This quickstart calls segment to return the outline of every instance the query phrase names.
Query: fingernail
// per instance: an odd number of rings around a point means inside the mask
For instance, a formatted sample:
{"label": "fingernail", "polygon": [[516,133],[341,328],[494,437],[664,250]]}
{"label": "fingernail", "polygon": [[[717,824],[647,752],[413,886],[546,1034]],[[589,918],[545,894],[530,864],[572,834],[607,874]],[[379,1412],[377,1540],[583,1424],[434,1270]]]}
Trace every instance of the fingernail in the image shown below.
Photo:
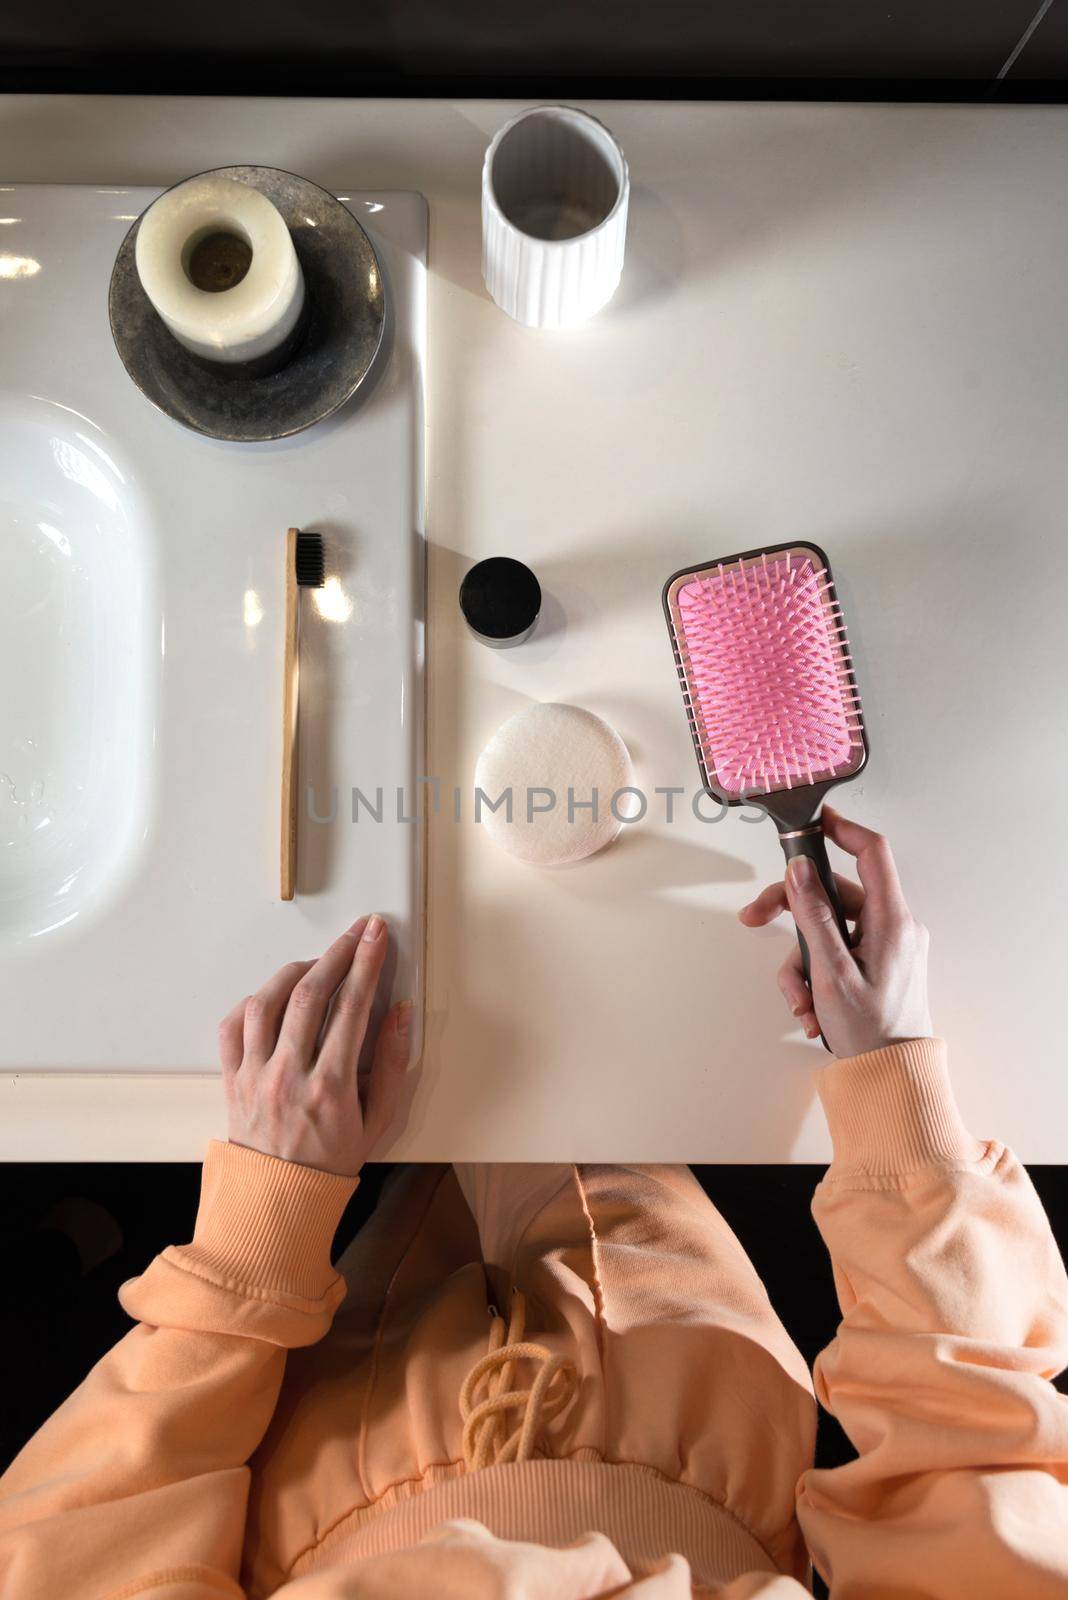
{"label": "fingernail", "polygon": [[819,1037],[820,1031],[818,1023],[813,1020],[808,1020],[803,1027],[807,1038],[812,1039]]}
{"label": "fingernail", "polygon": [[792,1015],[799,1018],[805,1011],[806,1007],[804,1002],[800,1002],[792,1008]]}
{"label": "fingernail", "polygon": [[410,1030],[413,1005],[411,1000],[406,1000],[399,1005],[396,1014],[396,1028],[399,1035],[407,1036]]}
{"label": "fingernail", "polygon": [[377,941],[384,931],[385,925],[383,918],[378,914],[372,914],[368,921],[362,936],[362,943],[373,943]]}
{"label": "fingernail", "polygon": [[802,888],[812,883],[814,869],[810,858],[803,855],[792,857],[788,864],[788,876],[795,887]]}

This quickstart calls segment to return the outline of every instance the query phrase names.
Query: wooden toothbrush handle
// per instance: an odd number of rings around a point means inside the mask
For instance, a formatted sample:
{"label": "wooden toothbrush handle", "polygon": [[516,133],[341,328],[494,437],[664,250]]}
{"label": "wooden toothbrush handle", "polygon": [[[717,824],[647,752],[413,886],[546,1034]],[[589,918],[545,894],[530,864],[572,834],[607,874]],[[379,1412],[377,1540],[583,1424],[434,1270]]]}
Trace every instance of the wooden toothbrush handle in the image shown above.
{"label": "wooden toothbrush handle", "polygon": [[299,775],[297,737],[299,691],[299,592],[296,575],[296,548],[298,530],[290,527],[285,536],[284,649],[282,715],[281,816],[280,837],[280,896],[283,901],[292,901],[295,891],[297,859]]}

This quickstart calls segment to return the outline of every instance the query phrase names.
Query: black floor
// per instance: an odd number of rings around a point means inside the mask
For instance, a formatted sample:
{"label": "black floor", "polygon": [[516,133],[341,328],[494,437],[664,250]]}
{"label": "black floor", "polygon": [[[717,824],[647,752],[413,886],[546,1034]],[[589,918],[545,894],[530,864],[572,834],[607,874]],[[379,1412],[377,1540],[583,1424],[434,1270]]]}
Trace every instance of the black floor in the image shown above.
{"label": "black floor", "polygon": [[[115,1299],[120,1283],[141,1271],[160,1248],[190,1238],[197,1204],[199,1169],[196,1165],[26,1165],[0,1166],[0,1213],[7,1218],[10,1311],[3,1331],[5,1383],[0,1418],[0,1459],[4,1465],[130,1324]],[[796,1343],[809,1363],[834,1334],[838,1316],[829,1266],[809,1211],[810,1197],[823,1169],[815,1166],[702,1166],[694,1169],[702,1185],[744,1243]],[[72,1199],[94,1202],[117,1219],[124,1240],[119,1252],[83,1276],[75,1245],[53,1223],[62,1221],[63,1203]],[[1068,1257],[1068,1167],[1032,1167],[1031,1175],[1048,1212],[1063,1253]],[[370,1166],[338,1230],[339,1249],[373,1208],[388,1167]],[[831,1466],[852,1454],[834,1420],[821,1415],[817,1459]]]}

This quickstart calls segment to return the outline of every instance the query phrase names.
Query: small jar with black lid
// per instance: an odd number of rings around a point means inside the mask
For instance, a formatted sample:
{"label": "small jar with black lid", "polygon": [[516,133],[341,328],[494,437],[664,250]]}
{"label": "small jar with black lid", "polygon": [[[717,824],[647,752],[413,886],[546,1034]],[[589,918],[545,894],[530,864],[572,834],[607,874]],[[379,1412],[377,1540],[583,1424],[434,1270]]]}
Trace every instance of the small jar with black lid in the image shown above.
{"label": "small jar with black lid", "polygon": [[541,606],[541,588],[535,574],[521,562],[509,557],[493,557],[479,562],[468,571],[461,584],[459,594],[460,605],[470,630],[484,644],[496,648],[508,648],[519,644],[528,638],[536,626]]}

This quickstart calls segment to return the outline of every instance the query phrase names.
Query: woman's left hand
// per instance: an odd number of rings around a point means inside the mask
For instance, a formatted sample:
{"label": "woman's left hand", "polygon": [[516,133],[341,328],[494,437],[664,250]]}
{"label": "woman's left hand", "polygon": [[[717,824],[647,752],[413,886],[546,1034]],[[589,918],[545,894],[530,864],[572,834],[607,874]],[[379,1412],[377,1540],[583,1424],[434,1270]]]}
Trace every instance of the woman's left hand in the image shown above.
{"label": "woman's left hand", "polygon": [[315,962],[295,962],[281,969],[255,994],[240,1001],[218,1026],[219,1050],[228,1107],[228,1140],[268,1154],[339,1175],[355,1176],[397,1111],[408,1061],[411,1001],[394,1006],[384,1019],[377,1038],[372,1067],[362,1095],[357,1068],[388,943],[388,931],[381,916],[362,917]]}

